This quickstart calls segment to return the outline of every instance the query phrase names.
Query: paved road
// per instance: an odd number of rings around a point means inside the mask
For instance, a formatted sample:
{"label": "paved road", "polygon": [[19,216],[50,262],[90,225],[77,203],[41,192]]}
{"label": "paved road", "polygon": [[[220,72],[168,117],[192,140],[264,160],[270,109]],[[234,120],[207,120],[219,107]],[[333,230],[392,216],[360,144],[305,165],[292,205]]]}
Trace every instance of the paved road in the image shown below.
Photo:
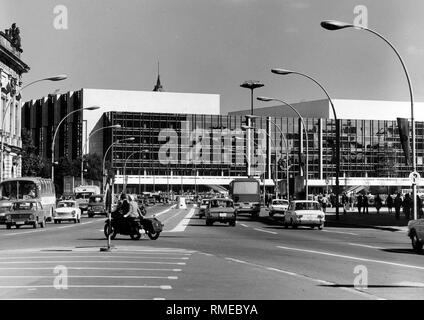
{"label": "paved road", "polygon": [[[217,223],[207,228],[204,219],[198,219],[195,215],[197,209],[190,207],[184,211],[160,205],[148,208],[148,215],[156,214],[165,225],[165,230],[156,242],[146,238],[135,241],[125,236],[119,236],[112,242],[114,249],[110,252],[99,252],[106,244],[103,230],[104,218],[83,218],[81,224],[48,224],[45,229],[32,229],[6,230],[4,226],[0,227],[0,299],[175,299],[179,300],[202,299],[209,300],[230,299],[422,299],[424,295],[424,256],[414,253],[404,232],[393,232],[363,228],[286,229],[276,222],[266,218],[267,212],[262,212],[259,221],[253,221],[247,216],[240,216],[236,227]],[[359,274],[368,280],[368,288],[358,288],[353,285]]]}

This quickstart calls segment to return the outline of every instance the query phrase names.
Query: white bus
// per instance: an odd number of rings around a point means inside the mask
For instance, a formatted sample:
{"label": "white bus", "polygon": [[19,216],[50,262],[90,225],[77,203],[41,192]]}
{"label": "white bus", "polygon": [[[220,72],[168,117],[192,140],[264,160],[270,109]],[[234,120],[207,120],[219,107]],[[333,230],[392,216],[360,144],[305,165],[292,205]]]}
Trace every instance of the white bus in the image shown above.
{"label": "white bus", "polygon": [[48,222],[52,220],[53,213],[56,207],[56,197],[54,185],[51,179],[47,179],[38,177],[22,177],[18,178],[13,178],[4,180],[0,184],[0,202],[9,202],[15,200],[38,200],[45,210],[47,208],[49,213],[47,218]]}
{"label": "white bus", "polygon": [[88,209],[88,202],[91,195],[95,195],[100,194],[100,187],[95,185],[87,185],[85,186],[79,186],[74,188],[74,196],[77,203],[82,213]]}

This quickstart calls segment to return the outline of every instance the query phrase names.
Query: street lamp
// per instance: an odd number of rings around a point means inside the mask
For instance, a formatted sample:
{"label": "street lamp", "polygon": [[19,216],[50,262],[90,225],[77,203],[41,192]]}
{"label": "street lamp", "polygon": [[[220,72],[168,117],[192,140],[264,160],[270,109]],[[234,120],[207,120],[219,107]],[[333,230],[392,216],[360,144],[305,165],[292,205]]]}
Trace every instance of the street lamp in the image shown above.
{"label": "street lamp", "polygon": [[113,146],[121,142],[128,141],[133,141],[136,139],[133,137],[129,137],[131,138],[128,138],[120,140],[118,139],[109,146],[106,151],[102,160],[102,171],[104,175],[105,176],[106,176],[105,163],[107,154],[112,147]]}
{"label": "street lamp", "polygon": [[266,102],[275,101],[282,103],[287,106],[289,107],[297,114],[301,121],[305,132],[306,142],[306,149],[305,170],[305,178],[306,200],[308,200],[308,166],[309,144],[307,128],[305,122],[303,118],[296,108],[294,107],[290,104],[282,100],[274,98],[264,97],[257,97],[258,100]]}
{"label": "street lamp", "polygon": [[[251,91],[251,116],[253,116],[253,90],[264,86],[264,84],[259,81],[255,80],[250,80],[243,82],[240,86],[240,87],[250,89]],[[251,150],[250,149],[250,128],[247,132],[247,157],[251,158],[250,157]],[[247,121],[246,125],[251,127],[251,119],[247,116],[246,115]],[[250,176],[250,164],[247,171],[247,175]]]}
{"label": "street lamp", "polygon": [[340,132],[339,123],[333,102],[326,89],[315,79],[310,76],[303,73],[298,72],[285,69],[278,68],[274,68],[270,72],[280,75],[285,75],[296,74],[307,78],[311,80],[323,90],[329,101],[332,108],[333,114],[335,120],[336,134],[336,157],[335,161],[336,161],[335,167],[336,181],[336,220],[339,220],[339,196],[340,192],[339,187],[340,163]]}
{"label": "street lamp", "polygon": [[124,164],[123,175],[124,178],[123,183],[123,193],[126,193],[126,188],[127,184],[126,179],[126,168],[127,162],[131,156],[132,157],[134,154],[139,153],[148,153],[151,151],[147,149],[142,149],[144,150],[140,150],[132,152],[126,159]]}
{"label": "street lamp", "polygon": [[[5,115],[10,107],[11,103],[12,103],[12,99],[11,98],[5,109],[3,112],[3,117],[1,127],[1,131],[0,162],[0,181],[4,180],[3,179],[3,149],[4,149],[3,145],[4,129],[5,119],[6,119]],[[61,81],[67,79],[67,75],[62,74],[64,75],[59,75],[51,77],[36,80],[31,82],[20,89],[19,89],[15,95],[15,97],[20,96],[20,93],[26,88],[38,82],[45,81]]]}
{"label": "street lamp", "polygon": [[71,115],[77,112],[79,112],[83,110],[90,110],[88,111],[96,110],[100,108],[99,106],[90,106],[92,107],[87,107],[79,109],[72,111],[69,113],[64,117],[62,119],[59,123],[57,127],[53,136],[52,144],[51,149],[51,158],[52,166],[51,177],[54,185],[54,153],[55,139],[61,124],[63,123],[65,119],[66,119]]}
{"label": "street lamp", "polygon": [[115,125],[104,127],[102,127],[90,133],[86,140],[84,144],[83,150],[83,154],[81,158],[81,185],[84,185],[83,170],[84,172],[83,167],[84,160],[83,158],[84,154],[87,154],[87,147],[89,139],[96,133],[102,130],[110,128],[121,128],[121,127],[120,123]]}
{"label": "street lamp", "polygon": [[[411,112],[412,132],[412,155],[413,159],[412,164],[414,174],[416,171],[416,144],[415,131],[414,110],[414,106],[413,91],[411,81],[405,64],[401,56],[397,50],[391,42],[383,36],[377,32],[373,30],[363,26],[355,25],[339,21],[331,20],[326,20],[321,22],[321,27],[330,31],[343,29],[346,28],[353,28],[359,30],[364,30],[369,32],[375,35],[381,39],[388,44],[397,56],[402,66],[405,73],[408,85],[410,97]],[[417,196],[416,183],[415,178],[412,183],[413,195],[413,201],[414,219],[417,219]]]}

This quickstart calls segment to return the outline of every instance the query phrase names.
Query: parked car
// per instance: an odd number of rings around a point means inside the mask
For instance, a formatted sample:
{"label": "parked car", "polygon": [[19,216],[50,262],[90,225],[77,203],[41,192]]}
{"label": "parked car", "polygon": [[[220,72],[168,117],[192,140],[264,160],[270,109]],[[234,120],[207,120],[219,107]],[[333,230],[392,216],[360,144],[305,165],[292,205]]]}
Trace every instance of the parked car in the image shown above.
{"label": "parked car", "polygon": [[310,226],[312,228],[317,227],[321,230],[324,226],[325,220],[325,214],[322,209],[320,204],[316,201],[306,200],[297,200],[291,202],[288,209],[285,214],[284,220],[284,224],[286,228],[289,226],[296,228],[300,225]]}
{"label": "parked car", "polygon": [[200,202],[198,214],[199,218],[203,218],[205,216],[206,210],[208,207],[210,200],[211,199],[204,199]]}
{"label": "parked car", "polygon": [[94,195],[90,195],[87,209],[88,217],[90,218],[100,214],[106,216],[107,214],[104,199],[104,195],[102,194],[98,194]]}
{"label": "parked car", "polygon": [[237,210],[235,209],[233,201],[229,199],[218,198],[211,199],[206,210],[205,209],[206,225],[210,226],[216,221],[222,223],[229,223],[230,226],[235,226],[236,224]]}
{"label": "parked car", "polygon": [[31,225],[35,228],[41,227],[44,228],[46,224],[47,216],[48,218],[50,213],[49,209],[45,209],[39,201],[35,200],[19,200],[14,202],[9,212],[5,214],[6,226],[7,229],[11,229],[12,226],[14,226],[18,229],[23,225]]}
{"label": "parked car", "polygon": [[412,247],[415,251],[420,252],[422,251],[424,242],[424,220],[422,217],[421,219],[411,220],[408,223],[408,229],[407,234],[408,236],[411,240]]}
{"label": "parked car", "polygon": [[53,214],[53,220],[55,224],[60,223],[63,221],[72,221],[75,223],[80,223],[81,221],[81,210],[77,202],[73,200],[63,200],[58,203],[56,208]]}
{"label": "parked car", "polygon": [[285,213],[287,210],[289,206],[289,201],[284,199],[273,199],[269,207],[269,216],[273,217],[273,216],[277,217],[284,218]]}
{"label": "parked car", "polygon": [[0,204],[0,225],[7,223],[6,222],[6,217],[5,217],[8,212],[9,212],[12,207],[13,203],[9,201],[1,201]]}

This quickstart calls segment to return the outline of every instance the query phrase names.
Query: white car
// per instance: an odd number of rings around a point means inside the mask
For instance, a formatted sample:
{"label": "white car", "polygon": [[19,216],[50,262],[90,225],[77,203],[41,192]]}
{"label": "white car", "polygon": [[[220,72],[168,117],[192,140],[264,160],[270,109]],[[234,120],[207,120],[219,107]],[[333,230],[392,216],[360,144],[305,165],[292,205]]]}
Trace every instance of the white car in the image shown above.
{"label": "white car", "polygon": [[306,200],[297,200],[291,202],[287,211],[284,218],[284,223],[285,227],[292,226],[292,228],[296,228],[300,225],[310,226],[312,228],[317,227],[321,230],[324,226],[325,220],[325,214],[322,209],[320,204],[316,201]]}
{"label": "white car", "polygon": [[75,223],[80,223],[81,221],[81,210],[80,210],[77,202],[73,200],[65,200],[59,202],[55,211],[54,212],[53,217],[54,223],[61,223],[61,221],[72,221]]}
{"label": "white car", "polygon": [[420,252],[422,251],[424,242],[424,219],[418,219],[416,220],[412,220],[408,222],[408,230],[407,234],[408,236],[411,240],[412,246],[415,251]]}
{"label": "white car", "polygon": [[269,216],[274,217],[279,217],[284,218],[285,213],[288,209],[289,205],[289,201],[284,199],[274,199],[269,207]]}

